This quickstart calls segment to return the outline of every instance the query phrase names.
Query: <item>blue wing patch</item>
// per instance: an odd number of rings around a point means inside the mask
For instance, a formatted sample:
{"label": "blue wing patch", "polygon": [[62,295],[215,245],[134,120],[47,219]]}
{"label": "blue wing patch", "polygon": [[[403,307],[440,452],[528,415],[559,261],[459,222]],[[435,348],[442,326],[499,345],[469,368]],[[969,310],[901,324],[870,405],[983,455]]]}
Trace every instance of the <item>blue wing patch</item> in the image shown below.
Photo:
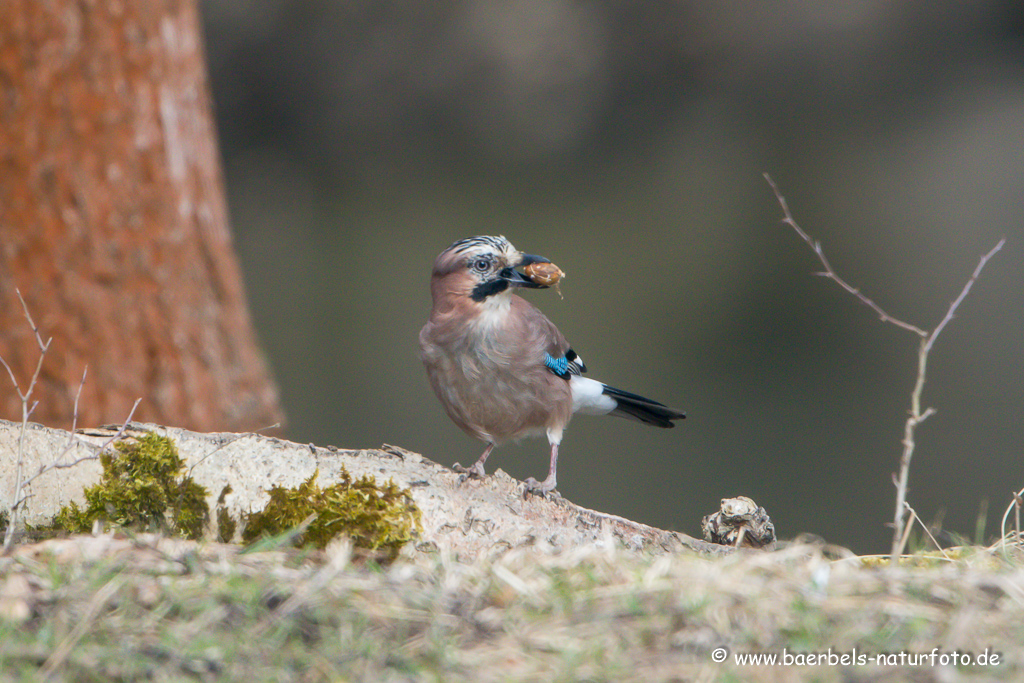
{"label": "blue wing patch", "polygon": [[568,379],[569,375],[569,362],[565,357],[555,358],[546,352],[544,361],[547,368],[560,377]]}
{"label": "blue wing patch", "polygon": [[549,370],[558,376],[564,379],[569,379],[571,375],[579,375],[587,370],[580,357],[570,348],[564,356],[556,358],[549,353],[545,353],[544,363]]}

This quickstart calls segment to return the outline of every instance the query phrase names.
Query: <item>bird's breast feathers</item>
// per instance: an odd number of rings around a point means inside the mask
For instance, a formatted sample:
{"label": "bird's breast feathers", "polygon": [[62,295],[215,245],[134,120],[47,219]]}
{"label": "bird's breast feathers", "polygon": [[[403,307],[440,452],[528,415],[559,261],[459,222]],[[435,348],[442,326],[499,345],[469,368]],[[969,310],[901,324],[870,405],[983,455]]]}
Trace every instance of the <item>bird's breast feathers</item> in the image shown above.
{"label": "bird's breast feathers", "polygon": [[474,302],[467,322],[470,329],[478,333],[490,334],[502,328],[508,323],[513,295],[510,291],[490,296],[480,302]]}

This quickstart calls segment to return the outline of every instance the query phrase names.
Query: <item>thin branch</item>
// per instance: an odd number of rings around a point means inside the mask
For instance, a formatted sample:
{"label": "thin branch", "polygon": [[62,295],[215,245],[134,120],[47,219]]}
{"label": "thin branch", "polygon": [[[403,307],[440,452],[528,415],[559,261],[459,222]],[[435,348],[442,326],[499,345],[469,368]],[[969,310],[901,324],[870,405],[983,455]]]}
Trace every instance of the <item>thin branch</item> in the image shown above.
{"label": "thin branch", "polygon": [[1024,540],[1021,535],[1021,508],[1024,503],[1020,494],[1016,495],[1014,500],[1015,512],[1015,526],[1017,541],[1020,545]]}
{"label": "thin branch", "polygon": [[[67,469],[78,465],[83,462],[97,460],[100,454],[114,442],[123,436],[142,398],[135,401],[126,419],[117,432],[98,447],[95,452],[70,462],[62,462],[62,459],[81,441],[75,438],[75,432],[72,431],[67,444],[60,454],[48,464],[40,466],[38,470],[31,476],[20,482],[15,490],[14,499],[10,507],[9,523],[4,542],[4,551],[8,549],[13,537],[14,521],[16,517],[16,512],[25,501],[32,497],[31,494],[21,496],[21,492],[33,482],[48,471],[59,469]],[[79,393],[82,389],[80,384]]]}
{"label": "thin branch", "polygon": [[987,263],[1005,244],[1006,238],[1001,239],[980,261],[960,293],[951,304],[945,316],[930,333],[919,327],[892,317],[873,301],[836,274],[824,253],[820,243],[812,238],[796,223],[786,200],[769,174],[765,173],[764,177],[774,193],[784,213],[783,223],[789,225],[812,249],[825,269],[822,275],[834,281],[877,313],[883,322],[888,322],[918,335],[921,339],[918,355],[918,370],[911,396],[911,409],[905,425],[899,475],[894,481],[897,489],[897,495],[894,518],[894,530],[890,556],[891,565],[895,566],[908,538],[913,520],[904,528],[904,512],[906,508],[915,515],[906,500],[910,464],[915,446],[916,427],[936,412],[930,407],[922,411],[921,404],[929,352],[938,336],[953,318],[958,307],[965,298]]}
{"label": "thin branch", "polygon": [[[73,461],[67,462],[63,462],[56,460],[44,466],[40,466],[39,470],[27,480],[24,485],[28,485],[40,476],[51,470],[68,469],[77,465],[83,462],[96,460],[99,458],[98,454],[91,454],[89,455],[80,457]],[[99,448],[96,453],[101,453],[103,449]]]}
{"label": "thin branch", "polygon": [[930,531],[928,527],[920,518],[912,507],[908,503],[904,502],[905,509],[910,512],[912,518],[918,522],[934,545],[942,554],[946,560],[952,560],[949,556],[936,540]]}
{"label": "thin branch", "polygon": [[71,468],[83,462],[98,459],[98,454],[106,450],[114,442],[122,437],[132,419],[133,415],[142,399],[137,398],[126,419],[115,433],[99,446],[94,454],[87,455],[70,462],[61,462],[61,460],[80,440],[69,444],[55,460],[46,465],[40,466],[37,472],[26,480],[23,485],[26,486],[50,470]]}
{"label": "thin branch", "polygon": [[[88,460],[98,459],[97,453],[81,457],[71,462],[63,462],[64,457],[79,443],[75,436],[77,425],[79,402],[87,375],[87,365],[83,370],[82,377],[73,401],[73,422],[67,443],[59,455],[49,464],[40,466],[37,472],[26,479],[23,479],[25,452],[25,443],[29,417],[38,405],[38,400],[29,406],[32,395],[36,387],[47,352],[53,340],[52,336],[44,342],[41,334],[32,317],[26,302],[19,289],[17,291],[18,297],[22,305],[25,318],[31,328],[39,349],[39,358],[27,389],[22,391],[11,366],[0,356],[0,362],[7,372],[22,403],[22,419],[17,448],[15,482],[9,507],[8,523],[3,542],[3,549],[7,552],[12,542],[22,504],[32,496],[23,493],[26,487],[50,470],[69,468]],[[98,452],[101,453],[123,434],[131,420],[142,398],[136,400],[127,418],[118,431],[99,448]]]}
{"label": "thin branch", "polygon": [[952,303],[945,316],[930,335],[928,336],[926,352],[929,351],[935,340],[945,327],[952,319],[957,309],[968,293],[988,262],[996,253],[1002,249],[1006,242],[1005,236],[986,254],[982,256],[976,268],[958,296]]}
{"label": "thin branch", "polygon": [[31,498],[34,497],[35,494],[28,493],[30,494],[26,494],[14,503],[12,507],[18,507]]}
{"label": "thin branch", "polygon": [[36,338],[38,345],[42,348],[48,347],[52,338],[43,344],[41,335],[30,313],[27,305],[20,291],[20,288],[16,288],[16,292],[23,308],[24,314]]}
{"label": "thin branch", "polygon": [[[50,470],[71,468],[83,462],[99,459],[99,454],[108,448],[111,444],[122,436],[130,423],[136,409],[142,399],[138,398],[135,402],[126,419],[117,432],[98,447],[96,452],[76,459],[70,462],[62,462],[62,460],[79,442],[75,437],[75,431],[71,432],[66,446],[56,458],[48,464],[40,466],[37,472],[23,481],[20,481],[20,467],[21,463],[19,459],[19,483],[15,490],[14,499],[10,507],[9,524],[6,532],[3,549],[6,553],[13,539],[14,522],[21,505],[30,498],[33,494],[20,495],[22,491],[38,478]],[[76,398],[76,416],[77,414],[77,396]],[[78,391],[79,395],[81,391],[81,384]],[[83,372],[83,383],[85,376]]]}
{"label": "thin branch", "polygon": [[88,367],[88,365],[85,365],[80,383],[74,399],[73,408],[73,419],[68,442],[69,446],[73,441],[77,426],[78,411],[79,401],[86,378]]}
{"label": "thin branch", "polygon": [[905,525],[900,537],[897,552],[890,554],[890,566],[894,567],[898,566],[899,559],[903,552],[908,542],[913,526],[914,518],[912,517]]}
{"label": "thin branch", "polygon": [[900,529],[903,522],[903,512],[906,500],[910,466],[915,446],[915,428],[934,413],[935,409],[930,407],[922,412],[921,407],[929,353],[937,337],[952,319],[957,309],[968,293],[990,258],[1004,246],[1007,239],[1003,238],[986,254],[981,259],[971,276],[940,322],[931,333],[921,340],[918,356],[918,370],[911,396],[911,410],[905,425],[903,444],[904,448],[900,461],[900,469],[897,484],[897,495],[894,519],[894,533],[891,551],[892,562],[895,563],[897,555],[901,552]]}
{"label": "thin branch", "polygon": [[1015,528],[1016,544],[1024,543],[1024,539],[1021,535],[1021,530],[1020,513],[1022,505],[1024,505],[1024,489],[1018,492],[1011,492],[1012,500],[1002,516],[1000,528],[1001,537],[1000,543],[1005,553],[1006,539],[1008,535],[1006,527],[1011,510],[1015,512]]}
{"label": "thin branch", "polygon": [[38,329],[34,323],[20,289],[15,289],[22,304],[25,316],[35,336],[40,351],[38,361],[27,390],[23,391],[18,383],[10,366],[3,360],[4,365],[7,370],[21,401],[22,409],[22,417],[16,457],[15,485],[11,495],[11,502],[9,507],[8,524],[4,537],[3,546],[4,552],[9,549],[14,537],[14,530],[17,525],[20,503],[23,499],[21,494],[24,483],[22,479],[24,463],[24,449],[29,417],[34,410],[39,401],[29,406],[29,402],[38,381],[46,354],[52,341],[52,337],[44,343]]}
{"label": "thin branch", "polygon": [[812,249],[825,269],[823,272],[817,274],[834,281],[840,286],[875,311],[883,322],[887,322],[912,332],[922,337],[926,337],[927,333],[919,327],[896,318],[888,314],[877,304],[858,289],[849,284],[835,272],[824,253],[820,242],[812,239],[796,222],[789,208],[786,200],[769,174],[764,172],[764,177],[772,189],[784,213],[783,223],[789,225]]}
{"label": "thin branch", "polygon": [[[52,341],[52,336],[44,344],[40,333],[33,320],[30,314],[26,303],[19,289],[15,289],[23,307],[25,316],[34,334],[40,351],[40,355],[28,389],[24,394],[21,394],[20,388],[16,387],[23,401],[23,404],[27,404],[28,399],[32,394],[39,377],[44,359]],[[35,407],[35,403],[28,412],[31,413]]]}
{"label": "thin branch", "polygon": [[1020,494],[1016,495],[1014,500],[1015,512],[1015,527],[1018,545],[1022,542],[1021,531],[1021,517],[1020,519],[1021,508],[1024,503]]}
{"label": "thin branch", "polygon": [[20,398],[22,396],[19,385],[11,368],[1,355],[0,357],[0,362],[7,371],[13,385],[17,392]]}

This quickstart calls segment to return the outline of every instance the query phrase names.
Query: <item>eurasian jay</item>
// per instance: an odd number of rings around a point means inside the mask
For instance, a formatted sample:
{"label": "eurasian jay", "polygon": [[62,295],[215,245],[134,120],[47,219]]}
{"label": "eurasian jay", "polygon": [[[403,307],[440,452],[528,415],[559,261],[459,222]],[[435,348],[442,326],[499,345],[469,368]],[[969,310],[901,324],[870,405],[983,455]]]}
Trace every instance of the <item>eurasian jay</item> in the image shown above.
{"label": "eurasian jay", "polygon": [[551,446],[549,471],[546,480],[526,479],[527,490],[545,493],[555,489],[558,451],[564,430],[574,413],[617,415],[667,429],[686,415],[643,397],[582,377],[587,367],[559,331],[538,308],[513,292],[517,288],[546,288],[524,277],[516,268],[549,261],[543,257],[521,253],[502,236],[479,236],[456,241],[437,256],[430,281],[433,304],[429,319],[419,334],[421,357],[434,390],[450,418],[468,434],[488,444],[479,459],[468,469],[456,463],[453,469],[483,478],[485,462],[495,446],[521,437],[545,433]]}

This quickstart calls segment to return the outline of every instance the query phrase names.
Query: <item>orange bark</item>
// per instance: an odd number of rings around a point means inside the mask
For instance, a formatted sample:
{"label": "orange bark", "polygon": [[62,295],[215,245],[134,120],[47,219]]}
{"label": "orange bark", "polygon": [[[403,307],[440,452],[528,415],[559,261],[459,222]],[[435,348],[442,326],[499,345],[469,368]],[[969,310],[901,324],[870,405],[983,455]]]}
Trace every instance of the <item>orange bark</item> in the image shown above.
{"label": "orange bark", "polygon": [[[205,431],[254,429],[281,419],[277,393],[251,327],[238,265],[233,253],[212,116],[197,9],[194,0],[147,2],[5,0],[0,6],[0,246],[0,353],[26,389],[39,352],[14,290],[19,287],[44,338],[53,337],[35,396],[40,402],[31,419],[57,427],[70,426],[73,400],[85,364],[90,369],[79,407],[79,425],[121,422],[137,398],[143,399],[135,418]],[[0,376],[0,417],[20,419],[20,402],[8,379]]]}

